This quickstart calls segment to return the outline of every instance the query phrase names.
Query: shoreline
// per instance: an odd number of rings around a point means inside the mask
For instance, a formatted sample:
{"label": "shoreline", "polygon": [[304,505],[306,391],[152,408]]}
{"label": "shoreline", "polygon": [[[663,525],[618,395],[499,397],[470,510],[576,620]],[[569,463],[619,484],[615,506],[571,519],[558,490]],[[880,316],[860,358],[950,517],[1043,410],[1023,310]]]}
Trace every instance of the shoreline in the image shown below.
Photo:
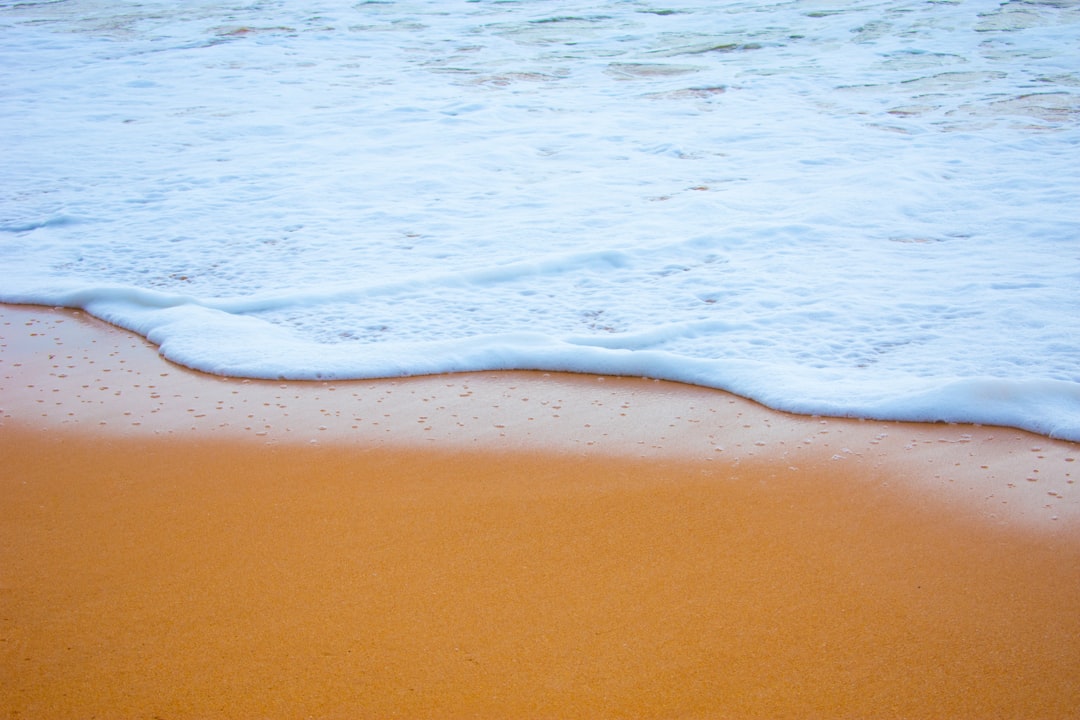
{"label": "shoreline", "polygon": [[1080,518],[1076,445],[1006,428],[876,422],[786,415],[722,392],[640,379],[533,373],[488,373],[379,381],[276,383],[210,377],[167,363],[148,342],[74,311],[0,305],[0,443],[4,456],[0,555],[0,693],[8,715],[31,717],[292,717],[545,717],[1070,716],[1080,700]]}
{"label": "shoreline", "polygon": [[900,482],[960,510],[976,512],[992,520],[1048,529],[1080,524],[1080,445],[1014,428],[947,423],[916,423],[798,415],[774,410],[724,391],[651,379],[527,371],[482,372],[372,380],[328,381],[264,381],[209,375],[169,362],[148,340],[76,310],[0,304],[0,424],[48,432],[71,431],[109,437],[215,439],[270,445],[338,444],[377,447],[518,451],[733,464],[764,459],[797,470],[805,463],[852,463],[875,470],[886,468]]}

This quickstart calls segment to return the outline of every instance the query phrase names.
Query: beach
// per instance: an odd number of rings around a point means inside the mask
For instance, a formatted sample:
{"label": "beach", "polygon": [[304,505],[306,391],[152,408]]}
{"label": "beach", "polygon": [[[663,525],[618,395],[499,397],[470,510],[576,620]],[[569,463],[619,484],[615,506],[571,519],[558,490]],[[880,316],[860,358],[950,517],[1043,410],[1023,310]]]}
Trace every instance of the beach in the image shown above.
{"label": "beach", "polygon": [[334,383],[253,381],[200,374],[167,362],[149,342],[78,311],[4,305],[0,317],[0,445],[5,463],[0,483],[0,694],[7,717],[127,717],[1071,717],[1080,703],[1080,498],[1075,485],[1080,447],[1009,428],[898,423],[786,415],[722,392],[646,379],[531,372],[483,373]]}
{"label": "beach", "polygon": [[1080,300],[1076,240],[1080,235],[1080,8],[1069,2],[710,3],[513,2],[486,0],[231,3],[0,1],[0,135],[6,138],[0,222],[0,717],[15,718],[1040,718],[1080,717]]}

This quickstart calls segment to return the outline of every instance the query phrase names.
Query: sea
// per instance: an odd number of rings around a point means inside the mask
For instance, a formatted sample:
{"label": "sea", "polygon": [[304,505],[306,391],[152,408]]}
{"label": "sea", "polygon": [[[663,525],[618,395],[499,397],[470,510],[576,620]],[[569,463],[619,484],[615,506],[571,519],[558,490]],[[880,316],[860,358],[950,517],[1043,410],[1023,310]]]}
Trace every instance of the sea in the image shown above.
{"label": "sea", "polygon": [[208,373],[255,378],[340,379],[517,369],[651,377],[727,390],[780,410],[820,415],[1004,425],[1080,442],[1080,3],[1076,0],[430,0],[314,1],[0,0],[0,302],[78,308],[149,338],[168,359]]}

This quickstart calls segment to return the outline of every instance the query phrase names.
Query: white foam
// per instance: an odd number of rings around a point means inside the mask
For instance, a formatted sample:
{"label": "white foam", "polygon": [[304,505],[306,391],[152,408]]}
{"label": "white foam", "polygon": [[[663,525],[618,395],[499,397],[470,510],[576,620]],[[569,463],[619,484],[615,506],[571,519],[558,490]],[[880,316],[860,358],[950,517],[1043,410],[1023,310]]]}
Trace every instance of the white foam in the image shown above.
{"label": "white foam", "polygon": [[728,389],[780,409],[810,413],[1003,424],[1080,441],[1080,169],[1079,10],[1064,4],[964,3],[680,3],[677,9],[639,3],[327,2],[221,7],[219,3],[0,3],[0,81],[8,91],[0,115],[6,148],[0,212],[0,301],[77,306],[151,338],[170,359],[205,371],[253,377],[344,378],[514,368],[642,375]]}

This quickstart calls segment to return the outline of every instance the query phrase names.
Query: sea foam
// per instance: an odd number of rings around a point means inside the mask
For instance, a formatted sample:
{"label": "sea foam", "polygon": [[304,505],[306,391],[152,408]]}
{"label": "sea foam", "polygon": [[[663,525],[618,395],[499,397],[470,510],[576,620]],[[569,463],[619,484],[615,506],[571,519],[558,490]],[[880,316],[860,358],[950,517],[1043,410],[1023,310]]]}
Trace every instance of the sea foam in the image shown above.
{"label": "sea foam", "polygon": [[893,419],[1001,424],[1080,441],[1080,91],[1079,9],[1062,3],[786,3],[504,2],[282,3],[222,8],[219,3],[71,2],[0,5],[0,78],[8,92],[0,116],[7,151],[0,206],[0,301],[78,307],[150,338],[169,359],[207,372],[263,378],[361,378],[493,369],[536,369],[646,376],[722,388],[786,411]]}

